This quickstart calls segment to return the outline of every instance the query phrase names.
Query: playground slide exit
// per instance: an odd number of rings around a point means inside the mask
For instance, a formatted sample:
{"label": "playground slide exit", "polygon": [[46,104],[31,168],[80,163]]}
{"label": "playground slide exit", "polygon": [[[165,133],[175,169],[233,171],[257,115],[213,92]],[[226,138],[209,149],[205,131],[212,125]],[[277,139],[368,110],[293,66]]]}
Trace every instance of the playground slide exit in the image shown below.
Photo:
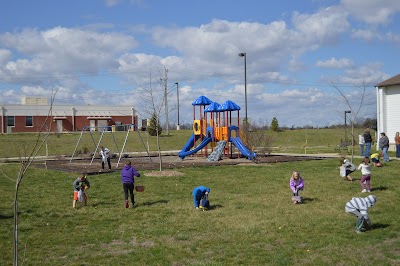
{"label": "playground slide exit", "polygon": [[193,132],[191,136],[189,139],[186,144],[183,148],[178,154],[179,157],[183,160],[186,156],[191,155],[196,153],[203,148],[209,143],[213,140],[212,139],[211,137],[204,138],[202,142],[195,148],[191,150],[190,150],[193,146],[196,140],[197,141],[200,137],[200,135],[195,135]]}
{"label": "playground slide exit", "polygon": [[244,144],[240,138],[241,137],[235,137],[237,138],[230,137],[230,141],[237,147],[240,152],[241,153],[250,160],[256,157],[256,153],[250,151]]}

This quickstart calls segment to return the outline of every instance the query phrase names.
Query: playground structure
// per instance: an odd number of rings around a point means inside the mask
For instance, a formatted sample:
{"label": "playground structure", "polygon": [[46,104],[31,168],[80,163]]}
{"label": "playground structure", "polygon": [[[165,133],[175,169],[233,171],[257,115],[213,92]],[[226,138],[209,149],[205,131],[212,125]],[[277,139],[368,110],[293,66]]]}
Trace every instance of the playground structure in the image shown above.
{"label": "playground structure", "polygon": [[[81,133],[76,145],[73,153],[70,159],[71,163],[76,152],[80,142],[85,132],[89,132],[95,148],[94,152],[92,154],[90,165],[92,165],[94,159],[98,153],[101,142],[105,134],[111,134],[114,143],[117,151],[118,157],[118,161],[116,167],[118,168],[120,161],[122,156],[129,136],[129,132],[133,131],[137,132],[144,147],[151,162],[152,160],[148,150],[140,134],[140,131],[135,124],[126,124],[118,126],[121,128],[123,128],[126,133],[123,145],[120,152],[113,133],[114,129],[112,126],[104,126],[100,127],[96,126],[84,126],[81,131]],[[100,131],[101,133],[100,137],[97,143],[95,141],[92,132],[97,132],[95,131]]]}
{"label": "playground structure", "polygon": [[[193,102],[193,115],[194,119],[193,126],[193,132],[184,146],[178,155],[182,160],[187,156],[195,154],[200,151],[207,156],[207,146],[210,145],[212,151],[206,160],[211,161],[218,161],[221,157],[223,153],[232,155],[233,151],[232,144],[237,148],[239,152],[250,160],[255,159],[256,153],[252,152],[243,142],[240,137],[240,106],[229,100],[222,104],[221,105],[216,102],[213,102],[204,96],[201,96]],[[196,120],[196,107],[199,107],[200,118]],[[237,111],[237,120],[233,120],[232,113]],[[197,140],[201,140],[199,145],[195,147]],[[209,113],[211,117],[207,117]]]}

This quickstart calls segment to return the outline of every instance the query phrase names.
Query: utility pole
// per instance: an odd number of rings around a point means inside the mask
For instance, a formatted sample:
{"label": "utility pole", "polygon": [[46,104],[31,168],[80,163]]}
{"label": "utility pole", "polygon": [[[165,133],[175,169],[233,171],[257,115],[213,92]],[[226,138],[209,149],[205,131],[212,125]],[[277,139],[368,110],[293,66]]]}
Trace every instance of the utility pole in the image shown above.
{"label": "utility pole", "polygon": [[166,135],[169,135],[169,128],[168,111],[168,103],[167,96],[168,92],[167,83],[168,78],[167,77],[168,70],[164,65],[164,94],[165,108],[166,126]]}
{"label": "utility pole", "polygon": [[177,94],[177,130],[180,130],[179,114],[179,86],[178,82],[174,83],[176,84]]}
{"label": "utility pole", "polygon": [[345,135],[344,139],[345,137],[344,141],[347,148],[348,145],[347,138],[347,122],[346,115],[351,113],[351,111],[344,111],[344,120],[345,126],[344,124],[345,130]]}

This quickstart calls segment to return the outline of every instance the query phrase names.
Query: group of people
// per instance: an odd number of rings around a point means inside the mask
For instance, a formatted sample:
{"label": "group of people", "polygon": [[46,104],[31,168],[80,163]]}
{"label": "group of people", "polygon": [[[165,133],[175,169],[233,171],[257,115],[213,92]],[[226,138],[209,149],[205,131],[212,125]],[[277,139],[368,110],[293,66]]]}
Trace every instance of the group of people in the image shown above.
{"label": "group of people", "polygon": [[[368,214],[368,208],[374,205],[376,201],[376,197],[370,194],[368,197],[362,198],[353,197],[350,201],[346,203],[345,211],[354,215],[357,217],[356,224],[356,232],[360,233],[366,230],[371,224]],[[123,168],[121,172],[121,180],[124,193],[124,202],[125,208],[129,208],[129,195],[133,207],[135,203],[134,195],[135,177],[140,177],[140,175],[136,169],[131,165],[131,161],[126,160]],[[73,183],[74,192],[73,203],[73,208],[76,208],[76,204],[79,199],[86,207],[87,203],[87,199],[86,190],[90,188],[90,183],[85,174],[82,173]],[[205,209],[210,207],[208,199],[208,196],[211,190],[209,187],[203,186],[199,186],[194,188],[192,192],[193,202],[195,209]],[[295,204],[299,203],[301,198],[299,193],[304,189],[304,180],[299,171],[294,171],[290,179],[289,184],[293,194]],[[361,165],[360,163],[359,169],[361,169],[363,176],[361,184],[365,181],[367,189],[363,189],[363,192],[370,192],[369,182],[370,178],[369,163],[365,157]]]}
{"label": "group of people", "polygon": [[[132,207],[133,207],[135,203],[134,194],[135,181],[135,177],[140,177],[140,173],[132,166],[130,160],[126,160],[124,164],[123,168],[121,172],[121,180],[124,193],[124,202],[125,208],[129,208],[129,196],[130,196]],[[86,190],[90,188],[90,183],[85,174],[83,172],[73,183],[74,192],[73,199],[73,208],[76,208],[76,204],[78,200],[85,206],[87,205],[87,197]],[[81,193],[83,197],[79,197]]]}
{"label": "group of people", "polygon": [[[365,157],[356,169],[355,165],[345,158],[341,157],[341,174],[346,180],[353,181],[353,178],[349,175],[357,169],[361,171],[362,177],[360,181],[362,189],[362,193],[371,192],[370,184],[371,176],[371,171],[369,155],[372,143],[372,139],[368,128],[362,137],[360,137],[360,155]],[[376,196],[370,195],[364,198],[358,197],[353,197],[345,206],[345,211],[356,216],[356,232],[360,233],[366,230],[371,224],[368,214],[368,208],[372,206],[376,203]],[[131,162],[127,159],[121,172],[121,180],[124,193],[124,202],[125,208],[129,208],[129,195],[133,207],[135,203],[134,196],[135,177],[141,177],[136,169],[132,167]],[[85,191],[90,188],[90,183],[85,174],[81,174],[73,183],[74,192],[73,203],[73,208],[76,208],[77,200],[81,201],[85,206],[87,203],[87,196]],[[208,196],[211,190],[208,186],[197,186],[192,192],[194,208],[209,208]],[[293,195],[292,199],[294,204],[301,203],[300,191],[304,190],[304,180],[299,171],[294,171],[289,182],[289,186],[292,191]],[[387,152],[389,145],[389,141],[385,133],[381,133],[381,138],[379,142],[381,152],[370,155],[375,166],[380,166],[379,158],[383,157],[385,161],[390,161]],[[106,162],[111,170],[110,155],[110,151],[102,146],[100,153],[102,157],[102,169],[104,169]],[[396,157],[400,152],[400,138],[399,133],[396,133]]]}
{"label": "group of people", "polygon": [[[371,148],[373,141],[370,132],[370,128],[367,128],[363,135],[359,135],[360,156],[369,157],[370,155]],[[389,139],[386,134],[385,132],[381,132],[380,137],[378,143],[380,152],[384,162],[388,162],[390,161],[388,153],[389,147]],[[400,133],[396,132],[394,139],[396,147],[396,157],[400,159]]]}
{"label": "group of people", "polygon": [[353,181],[353,178],[349,175],[352,173],[357,170],[360,170],[362,175],[360,182],[362,189],[362,193],[366,192],[370,193],[371,168],[370,164],[370,160],[368,157],[364,157],[358,167],[355,166],[352,162],[347,159],[343,157],[340,160],[341,165],[340,170],[340,175],[345,178],[344,179],[349,181]]}
{"label": "group of people", "polygon": [[[368,215],[368,209],[373,206],[376,202],[376,198],[374,195],[370,195],[366,197],[353,197],[350,201],[346,203],[345,208],[346,212],[356,216],[356,225],[355,230],[357,233],[361,233],[368,229],[371,225],[371,221]],[[294,171],[290,179],[289,185],[292,191],[293,195],[292,199],[295,204],[299,203],[299,192],[304,189],[304,180],[298,171]],[[363,189],[361,192],[370,192],[370,179],[371,177],[369,163],[369,159],[365,157],[360,165],[359,164],[358,170],[361,170],[362,178],[360,182]],[[346,176],[348,180],[352,180],[352,178],[348,176],[349,172],[346,172]],[[341,160],[350,165],[352,164],[345,159]],[[354,164],[351,168],[355,168]]]}
{"label": "group of people", "polygon": [[[361,233],[368,229],[371,224],[368,214],[368,209],[376,203],[376,198],[374,195],[370,195],[364,198],[360,197],[353,197],[350,201],[346,203],[345,207],[345,211],[356,216],[356,227],[355,229],[357,233]],[[368,157],[364,157],[361,162],[357,169],[361,171],[362,177],[360,182],[362,189],[361,193],[370,193],[371,191],[370,183],[371,179],[371,171],[370,160]],[[341,168],[341,176],[345,175],[345,180],[354,181],[349,175],[355,171],[356,167],[347,159],[341,158],[342,165]]]}

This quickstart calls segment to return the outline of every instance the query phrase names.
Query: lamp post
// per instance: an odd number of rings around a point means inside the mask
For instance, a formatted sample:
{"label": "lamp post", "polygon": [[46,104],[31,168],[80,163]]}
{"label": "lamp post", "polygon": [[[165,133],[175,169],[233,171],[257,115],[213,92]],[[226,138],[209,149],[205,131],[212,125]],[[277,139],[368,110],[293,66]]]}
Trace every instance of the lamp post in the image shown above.
{"label": "lamp post", "polygon": [[178,82],[174,83],[176,84],[177,94],[177,130],[180,130],[179,113],[179,89],[178,85],[179,86]]}
{"label": "lamp post", "polygon": [[247,132],[248,115],[247,114],[247,66],[246,57],[246,53],[240,53],[238,54],[240,57],[244,57],[244,69],[245,85],[245,120],[246,126],[245,124],[246,132]]}
{"label": "lamp post", "polygon": [[351,111],[344,111],[344,116],[345,126],[344,124],[345,128],[345,136],[344,141],[347,148],[348,143],[347,142],[347,122],[346,115],[351,113]]}

